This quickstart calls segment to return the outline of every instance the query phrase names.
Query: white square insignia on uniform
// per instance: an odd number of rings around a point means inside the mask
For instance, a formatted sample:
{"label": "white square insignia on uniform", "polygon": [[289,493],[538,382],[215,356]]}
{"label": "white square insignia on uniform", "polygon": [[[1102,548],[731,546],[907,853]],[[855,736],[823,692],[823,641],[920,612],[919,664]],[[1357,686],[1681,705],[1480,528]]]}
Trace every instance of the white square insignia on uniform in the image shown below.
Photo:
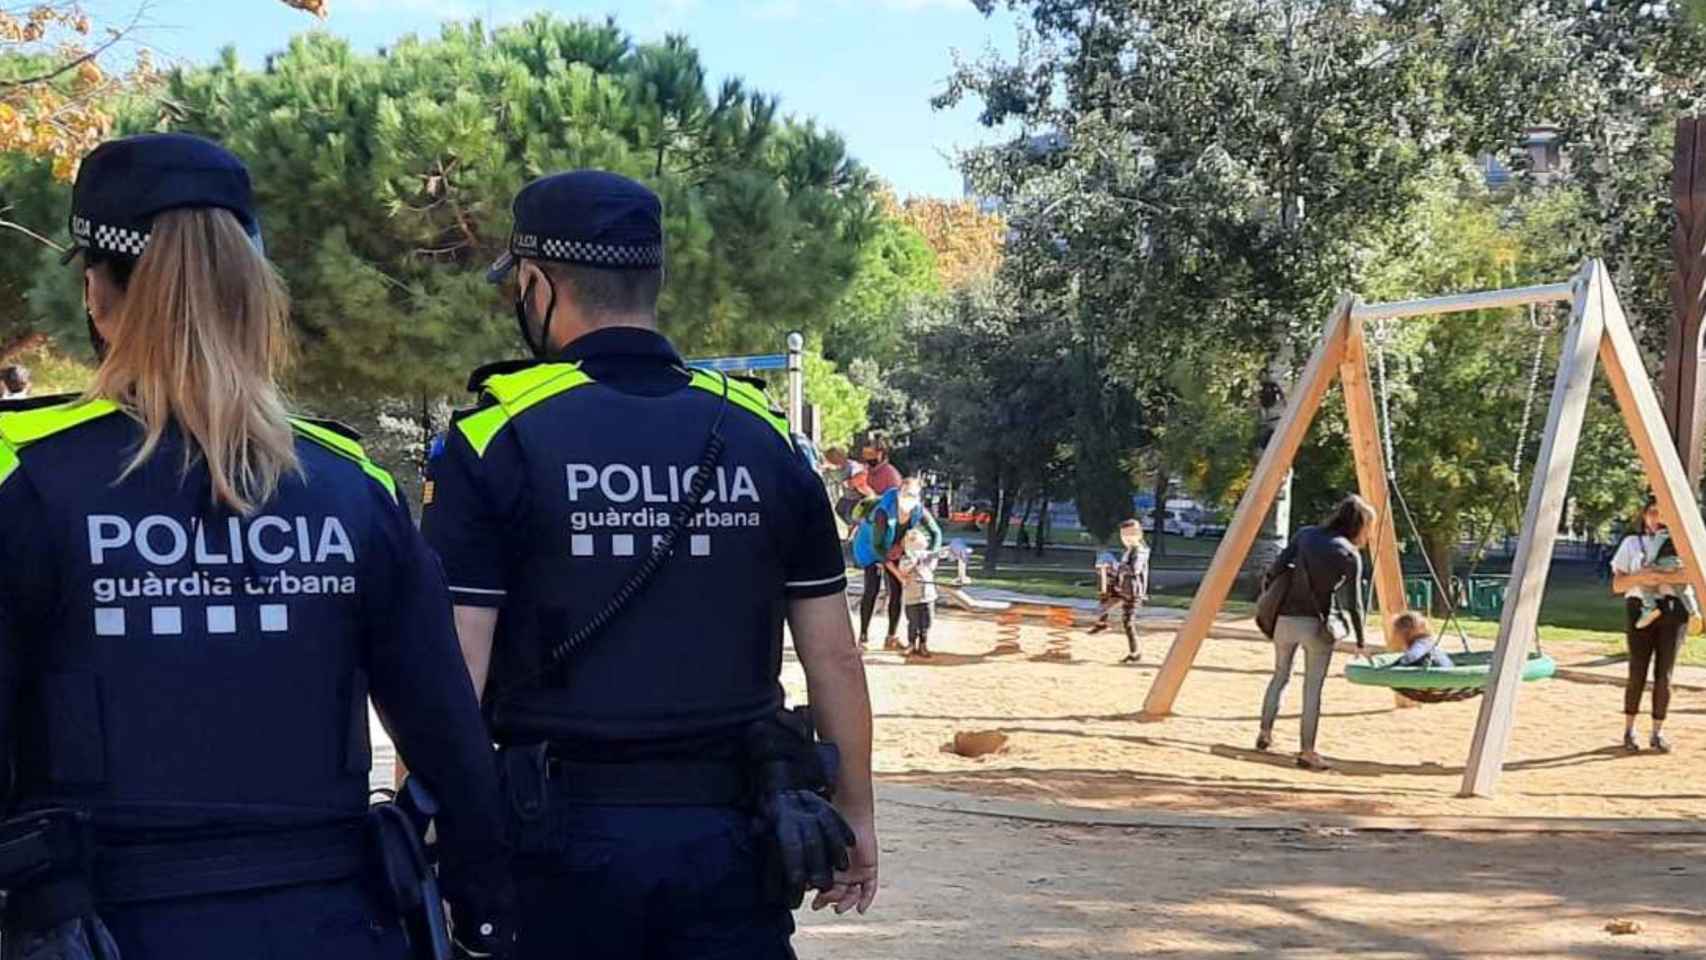
{"label": "white square insignia on uniform", "polygon": [[635,555],[635,537],[630,534],[617,534],[612,536],[612,555],[619,557],[630,557]]}
{"label": "white square insignia on uniform", "polygon": [[125,612],[123,608],[108,608],[95,608],[94,615],[95,635],[100,636],[124,636],[126,632]]}
{"label": "white square insignia on uniform", "polygon": [[690,555],[703,557],[711,555],[711,543],[709,535],[701,534],[695,534],[690,537]]}
{"label": "white square insignia on uniform", "polygon": [[157,636],[169,636],[182,635],[182,613],[180,607],[172,606],[164,606],[151,608],[151,624],[153,634]]}
{"label": "white square insignia on uniform", "polygon": [[264,604],[259,607],[260,629],[264,632],[286,632],[289,628],[289,622],[288,607],[283,604]]}
{"label": "white square insignia on uniform", "polygon": [[235,607],[227,605],[209,606],[206,610],[207,633],[212,634],[236,634],[236,622]]}
{"label": "white square insignia on uniform", "polygon": [[571,556],[586,557],[594,555],[594,539],[591,535],[581,534],[571,535]]}

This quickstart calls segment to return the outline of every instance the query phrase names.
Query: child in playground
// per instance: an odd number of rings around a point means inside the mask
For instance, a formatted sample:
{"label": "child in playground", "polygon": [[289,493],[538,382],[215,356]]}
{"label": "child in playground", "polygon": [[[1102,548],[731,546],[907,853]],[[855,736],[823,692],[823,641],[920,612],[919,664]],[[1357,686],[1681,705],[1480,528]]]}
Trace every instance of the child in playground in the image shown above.
{"label": "child in playground", "polygon": [[915,528],[906,533],[903,544],[904,550],[898,562],[897,575],[902,583],[908,634],[907,655],[927,659],[932,656],[928,648],[928,635],[933,617],[933,608],[937,598],[936,573],[937,565],[944,551],[932,551],[928,534],[924,530]]}
{"label": "child in playground", "polygon": [[[1663,613],[1662,598],[1678,597],[1686,609],[1692,623],[1701,616],[1701,609],[1692,587],[1659,586],[1641,588],[1630,593],[1639,596],[1643,608],[1636,622],[1636,629],[1643,629],[1653,624]],[[1674,572],[1684,569],[1668,530],[1662,528],[1657,536],[1658,540],[1651,569]]]}
{"label": "child in playground", "polygon": [[1116,603],[1122,607],[1122,625],[1128,640],[1129,654],[1121,661],[1130,665],[1142,661],[1136,630],[1136,609],[1147,601],[1149,581],[1149,550],[1145,544],[1141,524],[1135,519],[1129,519],[1121,523],[1119,531],[1124,551],[1118,558],[1105,553],[1098,557],[1097,570],[1101,604],[1098,617],[1089,632],[1094,635],[1108,629],[1109,615]]}
{"label": "child in playground", "polygon": [[1419,666],[1444,669],[1453,667],[1453,662],[1449,656],[1438,648],[1438,638],[1434,635],[1428,620],[1423,614],[1415,611],[1406,611],[1395,618],[1393,625],[1396,638],[1405,645],[1405,651],[1395,664],[1399,666],[1412,667]]}

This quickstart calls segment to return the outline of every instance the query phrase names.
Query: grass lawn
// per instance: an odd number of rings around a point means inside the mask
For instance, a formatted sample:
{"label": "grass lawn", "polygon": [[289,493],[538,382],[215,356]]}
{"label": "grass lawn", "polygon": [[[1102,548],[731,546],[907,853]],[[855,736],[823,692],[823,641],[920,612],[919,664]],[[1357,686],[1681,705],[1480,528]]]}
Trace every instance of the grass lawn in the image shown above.
{"label": "grass lawn", "polygon": [[[1623,607],[1605,583],[1577,569],[1564,568],[1553,571],[1540,613],[1540,642],[1583,641],[1605,645],[1608,656],[1622,652],[1624,644]],[[975,585],[1024,593],[1079,598],[1094,598],[1097,594],[1088,570],[1044,570],[1032,568],[989,578],[974,576]],[[1470,638],[1491,642],[1498,635],[1498,620],[1461,617],[1457,621]],[[1689,637],[1680,658],[1683,663],[1706,666],[1706,637],[1694,635]],[[1152,595],[1151,606],[1186,609],[1192,600],[1189,588]],[[1244,600],[1229,600],[1223,608],[1226,613],[1247,616],[1254,613],[1254,604]]]}

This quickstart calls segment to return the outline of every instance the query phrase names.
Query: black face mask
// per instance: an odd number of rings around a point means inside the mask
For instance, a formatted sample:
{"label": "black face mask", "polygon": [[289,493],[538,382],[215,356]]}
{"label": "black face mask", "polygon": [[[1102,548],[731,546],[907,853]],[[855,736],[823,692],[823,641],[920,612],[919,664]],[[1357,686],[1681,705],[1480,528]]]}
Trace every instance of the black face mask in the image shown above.
{"label": "black face mask", "polygon": [[85,313],[90,343],[98,362],[104,361],[108,350],[108,343],[101,335],[90,310],[86,306]]}
{"label": "black face mask", "polygon": [[541,328],[538,341],[534,338],[527,308],[532,288],[531,282],[514,302],[514,309],[520,331],[523,339],[536,359],[545,359],[550,351],[550,326],[556,300],[555,287],[546,280],[549,290],[549,295],[544,320],[540,323]]}

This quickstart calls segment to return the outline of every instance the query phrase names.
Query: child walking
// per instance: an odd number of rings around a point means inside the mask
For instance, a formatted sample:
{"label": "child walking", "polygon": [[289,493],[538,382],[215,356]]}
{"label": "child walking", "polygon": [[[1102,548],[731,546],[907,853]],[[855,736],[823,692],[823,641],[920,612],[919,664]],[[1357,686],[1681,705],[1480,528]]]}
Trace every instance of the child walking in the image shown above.
{"label": "child walking", "polygon": [[925,659],[932,658],[928,646],[928,636],[933,618],[933,608],[937,598],[936,570],[943,551],[931,551],[928,535],[921,529],[908,530],[904,540],[904,552],[898,564],[903,593],[908,633],[907,655]]}
{"label": "child walking", "polygon": [[1121,663],[1133,664],[1141,662],[1142,657],[1136,631],[1136,610],[1147,601],[1149,585],[1149,550],[1145,544],[1141,524],[1135,519],[1128,519],[1120,525],[1119,532],[1124,551],[1118,558],[1106,553],[1098,557],[1097,570],[1101,604],[1098,618],[1088,633],[1095,634],[1108,630],[1109,615],[1116,604],[1122,607],[1122,625],[1128,640],[1129,653]]}

